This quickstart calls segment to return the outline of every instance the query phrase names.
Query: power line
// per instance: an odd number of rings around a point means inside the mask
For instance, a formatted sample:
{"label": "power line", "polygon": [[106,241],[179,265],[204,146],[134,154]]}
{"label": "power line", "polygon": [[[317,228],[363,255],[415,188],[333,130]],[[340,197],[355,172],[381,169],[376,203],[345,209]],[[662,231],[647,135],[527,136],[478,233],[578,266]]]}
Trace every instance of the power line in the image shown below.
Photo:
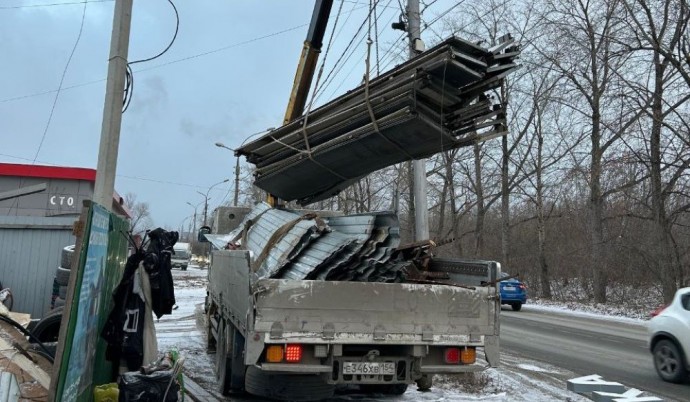
{"label": "power line", "polygon": [[39,144],[32,163],[34,163],[38,157],[47,134],[54,112],[57,102],[64,80],[67,71],[71,61],[79,42],[82,35],[86,12],[87,2],[84,2],[82,16],[78,35],[70,54],[62,74],[58,88],[56,92],[47,122],[45,127]]}
{"label": "power line", "polygon": [[[175,182],[151,178],[118,174],[115,176],[122,178],[133,180],[143,181],[180,186],[194,188],[203,189],[207,189],[209,186],[202,186],[194,184],[189,183]],[[38,162],[45,165],[54,166],[60,166],[56,164],[44,161],[35,161],[30,158],[27,158],[8,154],[0,153],[0,156],[26,161],[34,162]]]}
{"label": "power line", "polygon": [[0,7],[0,9],[15,9],[32,8],[47,7],[56,6],[73,5],[91,3],[95,3],[112,2],[115,0],[87,0],[89,1],[69,2],[60,3],[38,4],[29,5],[13,6],[4,6]]}
{"label": "power line", "polygon": [[[201,53],[174,60],[168,62],[145,68],[134,70],[134,73],[146,71],[185,61],[212,54],[217,53],[222,51],[252,43],[261,40],[269,38],[308,26],[310,24],[303,24],[296,26],[262,36],[229,45]],[[57,92],[59,90],[50,90],[41,92],[14,97],[0,100],[0,103],[8,102]],[[63,89],[71,89],[94,84],[105,81],[106,78],[77,84]]]}
{"label": "power line", "polygon": [[176,20],[175,31],[168,45],[160,52],[154,56],[144,59],[128,62],[126,68],[126,80],[123,103],[122,113],[124,113],[128,108],[131,102],[133,96],[134,86],[134,74],[131,67],[134,64],[147,62],[155,59],[166,53],[174,43],[177,37],[179,30],[179,24],[180,20],[178,11],[172,0],[167,0],[172,7],[175,15]]}

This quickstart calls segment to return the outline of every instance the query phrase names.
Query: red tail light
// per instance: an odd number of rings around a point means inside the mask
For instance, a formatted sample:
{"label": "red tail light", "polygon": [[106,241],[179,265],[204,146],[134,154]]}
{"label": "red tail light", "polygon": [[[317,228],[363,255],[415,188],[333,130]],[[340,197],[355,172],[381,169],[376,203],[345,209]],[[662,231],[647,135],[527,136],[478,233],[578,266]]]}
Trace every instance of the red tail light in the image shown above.
{"label": "red tail light", "polygon": [[458,364],[460,361],[460,349],[458,348],[446,348],[444,354],[444,359],[445,363],[450,364]]}
{"label": "red tail light", "polygon": [[521,283],[517,286],[521,289],[523,290],[527,290],[525,289],[527,288],[525,284]]}
{"label": "red tail light", "polygon": [[302,357],[302,345],[298,344],[287,344],[285,351],[285,361],[292,363],[300,362]]}
{"label": "red tail light", "polygon": [[663,312],[668,306],[669,305],[665,305],[659,307],[650,314],[651,317],[655,317]]}

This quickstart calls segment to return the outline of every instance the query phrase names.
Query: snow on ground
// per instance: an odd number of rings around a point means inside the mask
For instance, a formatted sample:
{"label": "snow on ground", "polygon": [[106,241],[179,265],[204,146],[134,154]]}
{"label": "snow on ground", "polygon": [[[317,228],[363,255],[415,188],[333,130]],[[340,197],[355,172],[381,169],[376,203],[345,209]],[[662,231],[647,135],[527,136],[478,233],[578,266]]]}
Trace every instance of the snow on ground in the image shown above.
{"label": "snow on ground", "polygon": [[593,303],[592,286],[588,282],[576,278],[564,283],[557,281],[552,282],[552,300],[542,299],[529,293],[528,305],[541,306],[562,310],[582,312],[603,316],[614,317],[625,317],[635,319],[639,321],[648,319],[651,312],[663,304],[663,296],[659,288],[647,285],[634,286],[618,284],[612,284],[607,287],[607,304]]}
{"label": "snow on ground", "polygon": [[193,380],[213,394],[218,395],[215,389],[216,379],[213,369],[214,355],[206,354],[206,337],[203,331],[203,306],[206,294],[207,271],[196,266],[190,265],[187,271],[173,270],[173,276],[175,288],[176,306],[171,315],[167,315],[155,322],[158,342],[158,348],[161,353],[174,349],[178,350],[181,356],[185,357],[184,373]]}
{"label": "snow on ground", "polygon": [[536,302],[528,300],[527,304],[523,305],[522,311],[538,311],[555,313],[603,320],[614,321],[630,324],[645,325],[649,317],[639,316],[641,317],[631,317],[623,315],[609,314],[593,308],[591,308],[587,305],[579,305],[576,303],[540,302]]}
{"label": "snow on ground", "polygon": [[[358,401],[444,401],[488,401],[492,402],[505,401],[587,401],[589,400],[566,390],[566,380],[577,377],[573,373],[539,362],[519,358],[503,353],[501,359],[501,367],[489,369],[481,373],[464,376],[437,376],[434,380],[434,386],[429,392],[419,392],[413,384],[403,396],[364,395],[359,394],[356,388],[333,397],[331,402]],[[156,324],[159,348],[161,352],[176,348],[186,360],[184,370],[185,374],[220,400],[231,401],[257,401],[256,397],[223,397],[218,394],[215,375],[213,370],[215,355],[206,353],[206,342],[203,318],[203,305],[206,295],[207,271],[191,265],[187,271],[173,270],[177,307],[171,315],[163,316]]]}

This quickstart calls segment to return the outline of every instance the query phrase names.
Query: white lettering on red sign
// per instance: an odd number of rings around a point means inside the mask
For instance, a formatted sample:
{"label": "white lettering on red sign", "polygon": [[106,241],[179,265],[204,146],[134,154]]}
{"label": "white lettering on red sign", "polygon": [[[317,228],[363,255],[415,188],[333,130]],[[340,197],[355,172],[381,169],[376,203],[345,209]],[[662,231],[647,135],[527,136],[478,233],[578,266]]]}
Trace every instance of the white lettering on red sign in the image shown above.
{"label": "white lettering on red sign", "polygon": [[74,205],[74,197],[70,196],[58,196],[54,195],[52,196],[51,196],[49,201],[51,205],[58,205],[62,206],[65,205],[70,206],[70,207]]}

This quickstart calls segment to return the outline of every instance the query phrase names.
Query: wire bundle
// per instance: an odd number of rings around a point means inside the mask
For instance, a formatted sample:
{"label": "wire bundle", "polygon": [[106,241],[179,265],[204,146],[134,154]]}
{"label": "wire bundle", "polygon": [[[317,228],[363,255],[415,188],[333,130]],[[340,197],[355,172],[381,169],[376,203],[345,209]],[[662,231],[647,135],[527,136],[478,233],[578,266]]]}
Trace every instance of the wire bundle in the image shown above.
{"label": "wire bundle", "polygon": [[286,201],[296,200],[303,205],[331,197],[369,173],[402,161],[424,158],[445,150],[466,146],[505,134],[505,114],[502,105],[493,103],[490,91],[500,86],[507,75],[517,68],[515,61],[520,52],[510,35],[505,35],[495,47],[488,49],[452,36],[428,51],[317,109],[239,148],[236,153],[247,157],[248,162],[255,164],[255,185]]}

